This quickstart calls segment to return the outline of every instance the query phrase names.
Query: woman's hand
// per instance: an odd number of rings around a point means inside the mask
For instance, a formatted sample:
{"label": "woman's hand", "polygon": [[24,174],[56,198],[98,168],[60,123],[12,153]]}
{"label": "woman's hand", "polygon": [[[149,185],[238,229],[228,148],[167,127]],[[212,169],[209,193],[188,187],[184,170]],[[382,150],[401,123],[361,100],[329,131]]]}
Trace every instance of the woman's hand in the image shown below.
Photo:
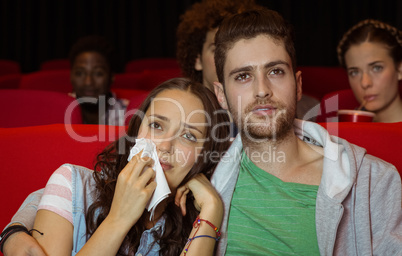
{"label": "woman's hand", "polygon": [[208,179],[203,174],[199,174],[189,181],[183,186],[178,188],[176,193],[175,200],[175,204],[180,207],[182,212],[183,216],[186,215],[186,203],[187,195],[190,190],[193,194],[195,199],[195,205],[197,209],[204,213],[218,215],[218,216],[223,214],[223,204],[219,195]]}
{"label": "woman's hand", "polygon": [[[216,242],[215,239],[207,238],[194,238],[195,235],[202,236],[206,236],[218,239],[219,235],[218,229],[220,228],[223,216],[223,204],[221,198],[207,178],[203,174],[199,174],[189,181],[182,187],[178,188],[175,198],[175,202],[181,209],[183,215],[186,215],[186,198],[189,191],[193,193],[195,200],[194,202],[196,207],[200,210],[199,218],[201,219],[198,225],[194,225],[189,237],[189,239],[193,239],[183,249],[181,255],[214,255],[214,250]],[[216,226],[218,230],[214,230]]]}
{"label": "woman's hand", "polygon": [[154,181],[155,173],[151,167],[153,163],[152,158],[141,158],[142,150],[130,160],[130,161],[119,174],[113,199],[110,212],[107,219],[123,225],[127,231],[136,223],[141,216],[156,187],[156,182]]}
{"label": "woman's hand", "polygon": [[14,234],[13,234],[6,240],[4,245],[3,248],[4,256],[45,256],[45,254],[40,246],[36,240],[31,236],[23,232],[18,232]]}

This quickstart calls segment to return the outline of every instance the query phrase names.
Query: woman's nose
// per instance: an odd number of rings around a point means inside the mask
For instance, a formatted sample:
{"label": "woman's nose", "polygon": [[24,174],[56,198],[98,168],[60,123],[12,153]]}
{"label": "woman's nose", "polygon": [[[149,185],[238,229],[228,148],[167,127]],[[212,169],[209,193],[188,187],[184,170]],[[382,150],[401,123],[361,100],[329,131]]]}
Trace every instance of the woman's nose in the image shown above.
{"label": "woman's nose", "polygon": [[363,89],[366,89],[371,87],[372,85],[372,81],[371,77],[368,73],[364,72],[363,72],[361,80],[361,85]]}
{"label": "woman's nose", "polygon": [[169,153],[170,155],[173,151],[173,138],[168,138],[164,137],[166,138],[158,138],[155,144],[156,144],[156,148],[160,151],[164,153]]}

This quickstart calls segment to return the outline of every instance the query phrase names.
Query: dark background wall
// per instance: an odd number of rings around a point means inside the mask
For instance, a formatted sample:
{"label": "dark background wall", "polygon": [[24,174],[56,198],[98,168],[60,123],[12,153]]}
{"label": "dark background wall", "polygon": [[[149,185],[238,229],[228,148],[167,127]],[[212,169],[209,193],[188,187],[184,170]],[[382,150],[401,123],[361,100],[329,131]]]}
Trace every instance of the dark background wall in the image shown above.
{"label": "dark background wall", "polygon": [[[38,70],[41,62],[46,60],[60,58],[67,58],[69,49],[76,39],[84,35],[93,34],[103,35],[113,42],[118,50],[119,55],[120,71],[122,71],[125,63],[133,59],[149,57],[175,57],[175,32],[179,20],[179,16],[197,0],[0,0],[0,59],[9,59],[19,61],[24,73]],[[402,0],[368,0],[364,1],[344,0],[331,1],[327,0],[306,1],[300,0],[256,0],[257,3],[277,11],[294,25],[296,34],[296,47],[299,65],[313,65],[332,66],[337,65],[335,48],[343,33],[350,27],[362,19],[371,18],[382,20],[402,29]]]}

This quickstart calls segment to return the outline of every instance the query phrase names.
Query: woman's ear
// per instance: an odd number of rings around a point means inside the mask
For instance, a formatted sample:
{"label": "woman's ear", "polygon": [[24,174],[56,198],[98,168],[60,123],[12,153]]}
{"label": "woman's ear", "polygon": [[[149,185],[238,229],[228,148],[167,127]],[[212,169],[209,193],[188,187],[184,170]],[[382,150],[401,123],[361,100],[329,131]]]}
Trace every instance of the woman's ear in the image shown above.
{"label": "woman's ear", "polygon": [[202,71],[203,69],[203,67],[200,54],[198,54],[196,59],[195,60],[194,69],[198,71]]}
{"label": "woman's ear", "polygon": [[224,91],[223,86],[222,84],[218,82],[214,82],[214,88],[215,94],[219,103],[222,108],[228,110],[228,107]]}
{"label": "woman's ear", "polygon": [[398,79],[399,81],[402,80],[402,60],[399,64],[398,68],[397,66],[398,74]]}

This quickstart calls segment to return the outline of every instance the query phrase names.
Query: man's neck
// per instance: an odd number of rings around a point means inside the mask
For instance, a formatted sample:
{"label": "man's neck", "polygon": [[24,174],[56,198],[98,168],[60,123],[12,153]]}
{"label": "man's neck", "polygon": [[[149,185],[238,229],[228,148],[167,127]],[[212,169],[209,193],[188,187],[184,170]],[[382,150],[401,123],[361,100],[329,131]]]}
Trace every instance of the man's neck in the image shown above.
{"label": "man's neck", "polygon": [[292,128],[287,135],[279,141],[267,140],[263,142],[254,142],[249,140],[246,136],[242,136],[243,148],[248,157],[256,166],[286,182],[293,182],[307,184],[318,185],[321,179],[323,158],[323,152],[322,148],[305,143],[296,136]]}

